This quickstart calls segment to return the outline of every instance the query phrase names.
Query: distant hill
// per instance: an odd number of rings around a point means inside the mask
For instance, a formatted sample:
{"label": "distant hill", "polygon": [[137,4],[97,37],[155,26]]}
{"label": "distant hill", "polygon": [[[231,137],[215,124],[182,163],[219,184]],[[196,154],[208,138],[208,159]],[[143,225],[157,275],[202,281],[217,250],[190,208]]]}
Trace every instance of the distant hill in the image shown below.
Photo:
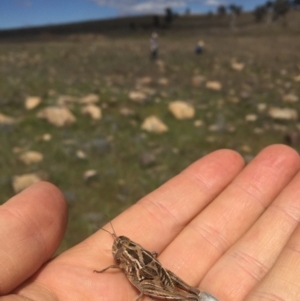
{"label": "distant hill", "polygon": [[[165,21],[164,16],[143,16],[127,17],[102,20],[97,20],[74,23],[23,28],[7,30],[0,30],[0,38],[11,39],[23,39],[38,38],[49,39],[63,37],[74,34],[101,34],[105,35],[114,34],[127,34],[135,32],[141,32],[157,30],[186,31],[201,31],[211,33],[229,31],[230,15],[223,16],[206,14],[208,15],[194,15],[174,16],[172,23],[168,25]],[[237,29],[250,32],[259,28],[263,28],[267,27],[265,23],[255,23],[253,13],[247,12],[242,14],[237,18],[236,25]],[[288,24],[287,28],[300,32],[300,11],[290,11],[287,16]],[[274,26],[281,27],[279,19]]]}

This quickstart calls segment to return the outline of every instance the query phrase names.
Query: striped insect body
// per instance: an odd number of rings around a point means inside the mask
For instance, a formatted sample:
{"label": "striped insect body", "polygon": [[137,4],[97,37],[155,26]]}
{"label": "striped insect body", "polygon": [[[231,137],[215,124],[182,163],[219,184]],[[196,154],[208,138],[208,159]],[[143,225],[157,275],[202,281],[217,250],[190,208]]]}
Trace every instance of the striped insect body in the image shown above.
{"label": "striped insect body", "polygon": [[140,245],[136,243],[124,236],[117,236],[111,223],[113,234],[104,229],[101,229],[109,233],[113,236],[114,240],[112,248],[112,254],[117,264],[111,265],[99,271],[94,269],[94,272],[98,273],[102,273],[111,268],[121,269],[125,274],[128,280],[141,292],[135,301],[140,301],[144,294],[153,298],[157,298],[173,300],[188,301],[219,301],[207,293],[201,292],[196,288],[192,287],[187,284],[172,272],[163,267],[157,258],[158,254],[155,252],[151,252],[145,249]]}

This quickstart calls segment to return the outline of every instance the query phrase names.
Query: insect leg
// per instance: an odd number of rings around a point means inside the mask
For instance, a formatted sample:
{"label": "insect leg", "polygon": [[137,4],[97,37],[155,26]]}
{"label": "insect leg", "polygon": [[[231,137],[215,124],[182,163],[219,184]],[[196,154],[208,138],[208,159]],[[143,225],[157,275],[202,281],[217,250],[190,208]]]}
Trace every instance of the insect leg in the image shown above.
{"label": "insect leg", "polygon": [[101,273],[109,269],[110,268],[115,268],[122,269],[117,265],[111,265],[106,268],[102,270],[98,271],[99,270],[95,270],[92,272]]}

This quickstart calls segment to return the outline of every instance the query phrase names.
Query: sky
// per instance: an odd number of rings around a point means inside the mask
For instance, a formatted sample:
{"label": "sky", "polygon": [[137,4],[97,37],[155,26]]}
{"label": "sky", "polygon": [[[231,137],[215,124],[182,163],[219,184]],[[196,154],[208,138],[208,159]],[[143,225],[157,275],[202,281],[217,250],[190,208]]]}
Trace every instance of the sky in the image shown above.
{"label": "sky", "polygon": [[261,0],[0,0],[0,30],[5,29],[67,23],[73,22],[111,18],[130,15],[162,13],[163,15],[165,7],[170,7],[175,11],[182,14],[188,7],[192,13],[205,13],[209,11],[215,12],[217,7],[222,4],[227,5],[231,3],[242,6],[244,10],[251,10],[256,6],[266,2]]}

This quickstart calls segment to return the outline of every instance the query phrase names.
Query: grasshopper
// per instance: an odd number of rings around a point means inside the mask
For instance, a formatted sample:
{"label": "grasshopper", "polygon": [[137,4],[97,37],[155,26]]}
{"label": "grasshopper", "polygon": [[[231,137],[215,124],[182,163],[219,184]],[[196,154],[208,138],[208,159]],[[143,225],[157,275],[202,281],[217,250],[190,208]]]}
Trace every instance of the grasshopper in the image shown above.
{"label": "grasshopper", "polygon": [[151,252],[145,249],[140,245],[136,243],[124,236],[117,236],[111,222],[110,222],[113,232],[112,233],[102,228],[105,231],[109,233],[113,236],[114,240],[112,248],[112,253],[117,265],[113,264],[99,271],[94,269],[94,272],[98,273],[102,273],[111,268],[116,268],[122,270],[125,274],[128,280],[141,292],[135,301],[140,301],[143,295],[149,296],[151,298],[158,298],[182,301],[219,301],[212,296],[204,292],[200,292],[197,288],[192,287],[187,284],[172,272],[163,267],[157,258],[158,254],[155,252]]}

